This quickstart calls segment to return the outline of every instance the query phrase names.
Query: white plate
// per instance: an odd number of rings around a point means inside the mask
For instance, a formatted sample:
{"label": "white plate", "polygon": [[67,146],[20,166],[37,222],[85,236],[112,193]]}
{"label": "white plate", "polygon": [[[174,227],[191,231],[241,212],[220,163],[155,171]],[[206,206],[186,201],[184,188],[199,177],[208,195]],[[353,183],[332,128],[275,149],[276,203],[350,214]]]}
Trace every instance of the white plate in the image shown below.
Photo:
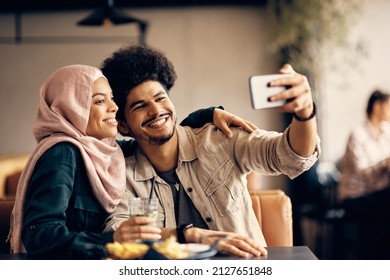
{"label": "white plate", "polygon": [[217,254],[218,253],[216,245],[212,246],[205,244],[191,243],[187,243],[189,244],[182,244],[183,248],[184,246],[186,251],[187,250],[190,256],[186,259],[203,259],[211,257]]}
{"label": "white plate", "polygon": [[180,246],[184,247],[182,248],[189,252],[191,255],[206,251],[210,249],[210,245],[205,244],[191,243],[186,243],[188,244],[183,244]]}
{"label": "white plate", "polygon": [[[205,244],[191,243],[187,243],[189,244],[180,244],[180,249],[182,249],[189,254],[185,259],[203,259],[211,257],[217,254],[218,253],[217,249],[217,245],[212,245],[212,246]],[[151,246],[149,250],[146,254],[143,259],[153,259],[151,260],[167,259],[167,257],[159,252]]]}

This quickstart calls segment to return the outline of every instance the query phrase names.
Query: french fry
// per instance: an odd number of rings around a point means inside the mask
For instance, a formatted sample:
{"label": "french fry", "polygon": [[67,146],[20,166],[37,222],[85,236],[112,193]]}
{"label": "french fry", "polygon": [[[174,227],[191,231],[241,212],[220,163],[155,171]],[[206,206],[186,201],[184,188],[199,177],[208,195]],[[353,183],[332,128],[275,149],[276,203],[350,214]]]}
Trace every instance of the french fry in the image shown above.
{"label": "french fry", "polygon": [[135,243],[126,243],[112,242],[114,243],[110,243],[106,244],[106,249],[111,259],[117,259],[124,260],[129,259],[134,259],[142,257],[145,255],[149,248],[149,246],[145,244]]}
{"label": "french fry", "polygon": [[[121,260],[142,258],[147,252],[149,248],[148,244],[136,243],[126,243],[115,242],[106,244],[106,249],[109,255],[109,259],[114,259]],[[181,259],[188,258],[189,254],[185,246],[177,242],[175,236],[171,236],[161,242],[156,242],[151,246],[159,253],[170,259]]]}
{"label": "french fry", "polygon": [[188,251],[181,244],[176,242],[176,238],[173,236],[166,238],[163,242],[159,243],[155,243],[152,245],[153,247],[156,251],[170,259],[183,259],[188,257],[189,255]]}

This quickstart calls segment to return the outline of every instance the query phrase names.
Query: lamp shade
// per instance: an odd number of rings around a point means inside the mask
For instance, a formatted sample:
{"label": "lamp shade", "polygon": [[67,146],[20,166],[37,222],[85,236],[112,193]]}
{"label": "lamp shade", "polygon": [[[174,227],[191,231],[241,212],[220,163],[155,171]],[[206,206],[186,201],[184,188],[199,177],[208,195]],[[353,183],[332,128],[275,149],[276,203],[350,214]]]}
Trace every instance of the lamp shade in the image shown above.
{"label": "lamp shade", "polygon": [[124,12],[111,6],[105,6],[107,7],[98,8],[95,10],[85,18],[79,21],[76,25],[87,26],[100,26],[104,24],[108,21],[113,24],[120,24],[137,23],[141,25],[146,25],[146,22],[135,18],[128,15]]}
{"label": "lamp shade", "polygon": [[128,15],[123,11],[114,7],[113,0],[108,0],[105,6],[96,9],[85,18],[77,22],[77,25],[82,26],[109,26],[112,24],[116,25],[119,24],[129,24],[133,23],[138,24],[140,35],[140,43],[145,45],[146,36],[146,32],[149,24],[145,21],[132,17]]}

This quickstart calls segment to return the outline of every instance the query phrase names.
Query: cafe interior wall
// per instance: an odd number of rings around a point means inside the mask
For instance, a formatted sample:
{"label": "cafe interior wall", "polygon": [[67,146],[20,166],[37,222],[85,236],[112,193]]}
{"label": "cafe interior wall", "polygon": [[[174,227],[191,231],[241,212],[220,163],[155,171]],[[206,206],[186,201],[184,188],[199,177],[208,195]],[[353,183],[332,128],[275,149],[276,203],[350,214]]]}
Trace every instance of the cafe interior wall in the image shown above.
{"label": "cafe interior wall", "polygon": [[[250,101],[248,82],[249,75],[273,73],[279,68],[277,51],[269,48],[269,32],[272,28],[269,17],[264,8],[258,7],[190,7],[185,8],[164,8],[132,9],[128,11],[131,15],[149,21],[146,43],[165,52],[175,65],[178,75],[177,83],[170,93],[176,107],[179,121],[196,109],[216,105],[223,105],[227,110],[251,121],[261,128],[282,131],[284,126],[281,114],[274,110],[252,110]],[[0,78],[0,94],[2,102],[0,113],[0,126],[1,130],[0,155],[30,153],[36,145],[31,132],[31,125],[36,113],[39,88],[46,77],[57,68],[69,64],[78,63],[99,66],[101,62],[115,50],[131,41],[137,41],[137,28],[132,25],[112,26],[108,28],[77,27],[75,23],[91,11],[66,11],[23,14],[23,36],[96,36],[105,38],[109,36],[129,36],[120,41],[86,43],[66,41],[56,42],[30,42],[0,44],[1,73]],[[353,28],[351,36],[363,39],[367,46],[368,56],[360,61],[357,66],[341,73],[333,70],[325,64],[322,85],[319,121],[323,152],[322,160],[336,161],[343,151],[349,130],[364,118],[364,108],[367,97],[372,90],[378,87],[390,92],[390,81],[386,67],[389,63],[390,38],[385,29],[390,20],[387,13],[390,7],[390,2],[386,0],[367,0],[362,16]],[[284,188],[287,180],[283,175],[275,177],[259,177],[259,188]],[[0,37],[13,37],[13,14],[0,14]]]}
{"label": "cafe interior wall", "polygon": [[[277,130],[283,130],[279,112],[252,110],[249,92],[249,75],[271,73],[278,69],[271,50],[267,50],[267,31],[270,27],[264,7],[229,7],[157,8],[137,9],[125,10],[128,14],[147,21],[149,25],[146,37],[146,43],[165,52],[175,65],[178,76],[177,83],[170,93],[177,111],[179,121],[196,109],[217,105],[222,105],[227,110],[251,121],[261,128]],[[1,74],[0,79],[0,94],[3,104],[0,114],[0,127],[2,131],[0,155],[28,153],[34,149],[35,143],[31,131],[31,126],[37,110],[39,87],[51,72],[62,66],[75,63],[86,64],[97,66],[116,49],[138,39],[137,27],[130,24],[107,27],[77,27],[76,22],[87,15],[91,11],[57,11],[55,12],[40,12],[22,14],[22,43],[0,43]],[[14,37],[13,14],[0,14],[0,37]],[[261,178],[258,185],[269,188],[285,186],[284,177]],[[72,38],[76,36],[99,36],[106,42],[85,43]],[[118,40],[106,41],[109,36],[123,36]]]}
{"label": "cafe interior wall", "polygon": [[[380,89],[386,92],[390,93],[390,78],[388,68],[390,61],[390,35],[386,30],[386,26],[390,25],[390,19],[387,12],[390,7],[390,1],[386,0],[364,0],[362,11],[358,19],[353,25],[350,31],[350,35],[351,42],[362,42],[365,54],[361,56],[351,56],[352,49],[345,49],[336,51],[331,59],[325,59],[323,73],[324,79],[322,83],[323,87],[321,95],[321,136],[323,143],[323,150],[322,161],[338,162],[344,152],[350,131],[357,125],[365,120],[366,115],[365,111],[369,95],[376,89]],[[348,59],[353,62],[351,66],[346,63]]]}

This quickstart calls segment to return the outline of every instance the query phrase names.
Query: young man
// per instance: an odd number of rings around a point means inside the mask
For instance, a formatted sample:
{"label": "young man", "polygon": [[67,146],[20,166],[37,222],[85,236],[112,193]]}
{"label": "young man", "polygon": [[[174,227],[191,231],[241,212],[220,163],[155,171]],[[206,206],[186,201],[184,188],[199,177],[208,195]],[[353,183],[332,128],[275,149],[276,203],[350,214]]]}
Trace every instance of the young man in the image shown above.
{"label": "young man", "polygon": [[[284,133],[270,132],[259,129],[250,134],[238,128],[232,128],[232,136],[228,138],[212,124],[196,129],[176,125],[176,112],[168,94],[177,77],[172,64],[160,51],[138,45],[133,45],[117,51],[103,63],[102,71],[109,80],[118,108],[119,129],[121,133],[135,138],[138,144],[126,159],[127,173],[127,194],[107,224],[107,229],[118,229],[119,225],[126,220],[128,213],[127,201],[129,196],[148,197],[151,189],[154,184],[154,195],[159,198],[160,206],[159,219],[163,238],[173,234],[177,236],[180,242],[196,242],[211,243],[215,241],[214,234],[222,232],[229,237],[220,242],[219,250],[245,257],[252,255],[266,254],[264,237],[252,209],[245,176],[253,170],[268,175],[287,174],[291,179],[310,168],[319,157],[320,150],[315,117],[315,109],[310,90],[306,77],[296,74],[288,64],[281,69],[280,73],[293,73],[292,77],[272,81],[271,86],[289,85],[288,89],[274,96],[270,100],[294,99],[279,109],[283,111],[295,113],[293,121]],[[129,234],[122,226],[116,234],[125,236]],[[132,230],[142,231],[140,227]]]}

